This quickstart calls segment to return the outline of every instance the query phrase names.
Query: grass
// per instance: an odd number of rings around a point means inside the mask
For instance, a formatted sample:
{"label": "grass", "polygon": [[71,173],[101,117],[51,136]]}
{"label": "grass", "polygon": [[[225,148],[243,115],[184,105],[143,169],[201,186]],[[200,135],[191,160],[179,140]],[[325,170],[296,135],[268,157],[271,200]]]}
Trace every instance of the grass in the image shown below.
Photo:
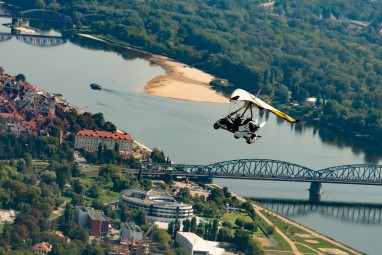
{"label": "grass", "polygon": [[252,218],[246,213],[224,213],[220,219],[221,221],[225,221],[229,222],[234,226],[238,227],[235,223],[235,222],[237,218],[241,218],[246,222],[253,222]]}
{"label": "grass", "polygon": [[[319,238],[309,237],[301,237],[297,235],[300,234],[308,234],[308,233],[302,230],[288,224],[276,217],[267,213],[263,214],[270,219],[274,225],[278,228],[290,239],[295,242],[300,243],[306,244],[308,246],[316,250],[318,250],[318,248],[335,248],[346,252],[346,251],[335,245],[324,240]],[[302,252],[308,251],[310,253],[314,252],[303,245],[299,245],[303,250],[298,249]],[[309,243],[305,241],[307,240],[313,240],[319,242],[317,243]]]}

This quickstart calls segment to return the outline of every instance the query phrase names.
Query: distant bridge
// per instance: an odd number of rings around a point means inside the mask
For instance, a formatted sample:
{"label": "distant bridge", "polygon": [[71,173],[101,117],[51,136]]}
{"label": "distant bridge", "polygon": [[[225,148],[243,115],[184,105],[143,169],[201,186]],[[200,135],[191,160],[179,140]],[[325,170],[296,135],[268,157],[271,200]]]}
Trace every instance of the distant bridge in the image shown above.
{"label": "distant bridge", "polygon": [[52,22],[67,23],[71,23],[71,18],[68,16],[66,16],[54,11],[43,9],[34,9],[22,11],[13,11],[5,9],[0,8],[0,17],[3,17],[12,18],[12,23],[19,19],[40,20],[42,20]]}
{"label": "distant bridge", "polygon": [[253,200],[259,203],[263,206],[271,210],[282,214],[288,217],[293,217],[301,215],[306,215],[312,213],[318,213],[327,217],[338,219],[342,221],[364,224],[382,224],[382,204],[381,204],[338,202],[314,202],[302,200],[281,199],[263,198],[253,198]]}
{"label": "distant bridge", "polygon": [[65,39],[60,36],[53,36],[39,35],[19,34],[4,33],[0,33],[0,43],[9,40],[13,37],[14,37],[18,40],[30,45],[42,47],[48,47],[60,45],[66,43],[66,39]]}
{"label": "distant bridge", "polygon": [[311,182],[310,192],[321,193],[321,183],[334,183],[349,184],[372,185],[382,185],[382,165],[358,164],[346,165],[326,168],[321,170],[315,170],[299,165],[282,161],[266,159],[241,159],[237,160],[230,160],[207,165],[166,164],[146,163],[142,163],[142,174],[147,175],[160,175],[170,172],[174,175],[181,176],[189,176],[213,178],[247,179],[281,181],[307,182]]}

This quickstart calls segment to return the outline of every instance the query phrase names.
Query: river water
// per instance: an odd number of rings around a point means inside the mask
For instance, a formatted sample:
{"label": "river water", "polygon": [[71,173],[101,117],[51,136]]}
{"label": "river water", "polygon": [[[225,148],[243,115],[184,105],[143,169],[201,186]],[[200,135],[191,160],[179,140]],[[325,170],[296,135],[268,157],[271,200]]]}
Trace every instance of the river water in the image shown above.
{"label": "river water", "polygon": [[[215,130],[211,127],[215,121],[228,113],[229,104],[198,103],[162,98],[142,93],[144,85],[154,77],[165,73],[161,67],[150,62],[141,54],[137,54],[128,50],[109,46],[87,39],[74,38],[60,45],[48,47],[28,43],[13,36],[12,39],[0,41],[0,66],[4,67],[6,73],[14,75],[23,73],[30,83],[49,92],[63,94],[62,98],[83,109],[93,113],[102,112],[106,119],[116,124],[118,128],[126,131],[140,142],[152,148],[156,147],[164,151],[174,162],[192,164],[208,164],[226,160],[250,158],[281,160],[298,164],[318,170],[326,167],[349,164],[366,163],[381,164],[381,151],[370,146],[358,139],[339,135],[328,130],[318,130],[303,124],[293,125],[269,116],[266,127],[261,132],[262,138],[252,145],[246,144],[244,140],[237,140],[229,133],[219,130]],[[369,254],[379,254],[379,239],[382,234],[382,223],[372,224],[334,216],[329,213],[315,211],[292,215],[293,219],[335,239]],[[308,200],[309,183],[230,180],[214,179],[215,182],[241,195],[248,197],[281,198]],[[382,187],[351,185],[342,185],[324,184],[322,201],[366,202],[373,204],[382,204]],[[100,91],[91,90],[88,85],[93,82],[100,84],[106,89]],[[9,33],[9,29],[0,25],[0,32]],[[9,19],[0,19],[0,24],[9,23]],[[57,32],[46,31],[51,35]]]}

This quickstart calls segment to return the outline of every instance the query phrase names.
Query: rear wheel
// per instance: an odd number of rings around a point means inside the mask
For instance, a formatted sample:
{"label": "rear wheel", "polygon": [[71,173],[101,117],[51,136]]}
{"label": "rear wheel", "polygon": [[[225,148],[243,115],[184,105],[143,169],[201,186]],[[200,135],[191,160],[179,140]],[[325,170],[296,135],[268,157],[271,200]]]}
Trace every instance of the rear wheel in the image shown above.
{"label": "rear wheel", "polygon": [[219,125],[216,123],[213,125],[214,129],[219,129]]}
{"label": "rear wheel", "polygon": [[246,141],[247,144],[251,144],[250,140],[248,138]]}

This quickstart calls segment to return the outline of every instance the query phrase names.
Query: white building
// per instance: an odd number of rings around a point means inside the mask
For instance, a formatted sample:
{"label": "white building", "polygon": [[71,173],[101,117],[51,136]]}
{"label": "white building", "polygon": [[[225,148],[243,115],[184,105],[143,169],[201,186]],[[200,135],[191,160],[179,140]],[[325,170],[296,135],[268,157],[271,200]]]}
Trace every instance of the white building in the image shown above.
{"label": "white building", "polygon": [[119,150],[125,152],[130,151],[132,147],[134,140],[129,134],[120,132],[113,132],[93,130],[81,130],[76,134],[74,148],[79,149],[83,149],[88,152],[93,152],[98,150],[99,143],[105,145],[109,149],[114,149],[116,142],[119,146]]}
{"label": "white building", "polygon": [[140,227],[136,225],[133,223],[121,223],[120,232],[120,239],[124,239],[129,240],[138,241],[143,239],[143,232]]}
{"label": "white building", "polygon": [[221,255],[226,251],[222,248],[218,248],[219,242],[208,241],[203,239],[194,233],[190,232],[179,232],[179,230],[176,234],[176,241],[178,245],[186,249],[188,254],[193,255]]}
{"label": "white building", "polygon": [[152,190],[147,192],[143,191],[128,189],[130,190],[123,190],[120,194],[120,203],[126,203],[130,209],[137,208],[141,208],[145,209],[147,214],[147,218],[156,221],[171,222],[176,219],[183,220],[192,218],[193,214],[193,210],[192,205],[177,202],[173,197],[165,193],[157,191]]}

